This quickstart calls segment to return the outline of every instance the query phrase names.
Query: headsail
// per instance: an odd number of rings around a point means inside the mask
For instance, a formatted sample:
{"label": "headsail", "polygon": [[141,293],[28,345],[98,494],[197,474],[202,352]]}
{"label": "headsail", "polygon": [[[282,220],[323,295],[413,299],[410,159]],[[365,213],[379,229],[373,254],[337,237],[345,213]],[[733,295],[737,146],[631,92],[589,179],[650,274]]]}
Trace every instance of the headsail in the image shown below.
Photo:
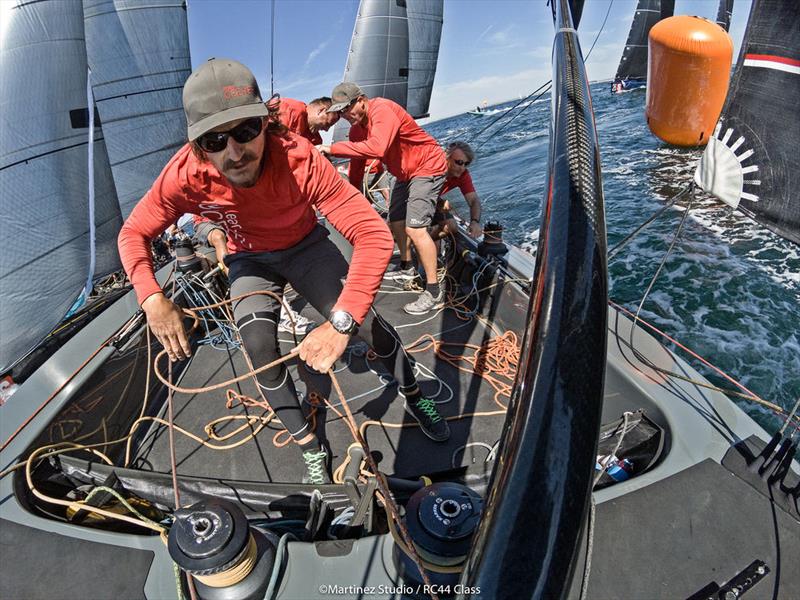
{"label": "headsail", "polygon": [[[84,286],[88,271],[90,246],[88,216],[88,147],[87,71],[82,4],[74,2],[47,1],[7,3],[2,7],[2,38],[0,44],[0,188],[2,195],[0,211],[6,248],[0,259],[0,285],[3,300],[0,309],[0,374],[42,340],[64,316]],[[115,242],[122,221],[101,130],[96,126],[94,141],[95,221],[97,228],[95,242],[97,258],[95,276],[100,276],[121,268]]]}
{"label": "headsail", "polygon": [[[392,100],[405,107],[407,103],[409,71],[409,31],[406,4],[406,0],[361,0],[357,15],[344,74],[343,81],[356,82],[368,97],[380,96]],[[334,141],[346,140],[349,124],[341,118],[334,129]]]}
{"label": "headsail", "polygon": [[705,190],[782,236],[800,244],[800,197],[797,190],[800,183],[800,155],[797,145],[800,133],[796,104],[800,94],[800,5],[779,0],[754,0],[730,91],[714,135],[710,139],[695,174],[695,181]]}
{"label": "headsail", "polygon": [[720,0],[717,14],[716,23],[722,27],[725,31],[729,30],[734,1],[735,0]]}
{"label": "headsail", "polygon": [[152,0],[142,3],[137,0],[83,0],[87,58],[91,69],[95,99],[103,125],[104,135],[122,213],[125,218],[151,185],[169,159],[186,140],[186,125],[182,108],[182,87],[191,70],[185,3],[174,0]]}
{"label": "headsail", "polygon": [[409,67],[407,111],[415,118],[423,118],[429,116],[428,110],[436,71],[443,19],[443,0],[407,0],[407,7],[409,38]]}
{"label": "headsail", "polygon": [[617,71],[615,79],[633,81],[645,83],[647,75],[648,49],[648,36],[651,28],[660,20],[672,16],[674,9],[674,0],[639,0],[625,47]]}

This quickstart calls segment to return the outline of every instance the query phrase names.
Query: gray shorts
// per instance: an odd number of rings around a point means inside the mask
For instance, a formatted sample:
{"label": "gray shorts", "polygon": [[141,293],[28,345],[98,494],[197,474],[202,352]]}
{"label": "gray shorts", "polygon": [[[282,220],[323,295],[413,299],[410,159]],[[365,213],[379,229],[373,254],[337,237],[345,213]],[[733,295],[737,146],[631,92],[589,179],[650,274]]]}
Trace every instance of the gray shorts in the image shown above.
{"label": "gray shorts", "polygon": [[395,222],[400,221],[405,223],[408,228],[421,228],[428,227],[431,223],[437,199],[445,181],[445,174],[436,176],[416,177],[404,182],[397,181],[392,191],[389,208],[389,222]]}
{"label": "gray shorts", "polygon": [[203,221],[195,226],[194,240],[196,244],[202,245],[208,247],[212,247],[208,242],[208,237],[213,230],[217,229],[225,233],[224,227],[216,223],[208,221]]}

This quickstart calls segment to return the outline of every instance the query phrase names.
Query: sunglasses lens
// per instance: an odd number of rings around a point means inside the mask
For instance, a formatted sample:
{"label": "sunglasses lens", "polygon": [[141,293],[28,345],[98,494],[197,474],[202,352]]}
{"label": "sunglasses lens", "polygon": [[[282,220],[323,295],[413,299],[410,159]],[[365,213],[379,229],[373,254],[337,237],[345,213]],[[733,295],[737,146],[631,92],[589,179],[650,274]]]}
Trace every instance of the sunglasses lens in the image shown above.
{"label": "sunglasses lens", "polygon": [[205,134],[204,134],[197,139],[198,144],[205,152],[215,153],[224,150],[227,145],[228,137],[228,132],[210,132]]}
{"label": "sunglasses lens", "polygon": [[229,132],[231,136],[239,143],[243,144],[251,141],[257,137],[261,133],[262,127],[262,119],[257,117],[257,118],[250,119],[240,124]]}
{"label": "sunglasses lens", "polygon": [[466,167],[470,165],[470,161],[454,160],[455,164],[459,165],[457,166],[462,166]]}
{"label": "sunglasses lens", "polygon": [[204,134],[197,139],[199,146],[205,151],[211,153],[216,153],[225,149],[227,145],[229,136],[234,138],[238,143],[243,144],[251,141],[257,137],[261,132],[262,128],[262,119],[258,117],[245,121],[230,131],[220,132],[209,132]]}

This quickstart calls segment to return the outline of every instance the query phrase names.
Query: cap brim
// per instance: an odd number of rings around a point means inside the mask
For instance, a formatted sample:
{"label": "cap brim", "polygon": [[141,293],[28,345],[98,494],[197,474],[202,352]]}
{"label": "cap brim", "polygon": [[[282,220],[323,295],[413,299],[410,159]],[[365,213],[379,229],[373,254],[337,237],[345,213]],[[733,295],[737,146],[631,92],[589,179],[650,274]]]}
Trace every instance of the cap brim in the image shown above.
{"label": "cap brim", "polygon": [[326,113],[330,113],[339,112],[348,107],[351,101],[342,102],[333,104],[327,109]]}
{"label": "cap brim", "polygon": [[187,133],[189,141],[194,141],[205,133],[217,127],[236,120],[257,117],[269,116],[269,111],[262,101],[257,103],[234,107],[225,110],[208,116],[194,124],[188,127]]}

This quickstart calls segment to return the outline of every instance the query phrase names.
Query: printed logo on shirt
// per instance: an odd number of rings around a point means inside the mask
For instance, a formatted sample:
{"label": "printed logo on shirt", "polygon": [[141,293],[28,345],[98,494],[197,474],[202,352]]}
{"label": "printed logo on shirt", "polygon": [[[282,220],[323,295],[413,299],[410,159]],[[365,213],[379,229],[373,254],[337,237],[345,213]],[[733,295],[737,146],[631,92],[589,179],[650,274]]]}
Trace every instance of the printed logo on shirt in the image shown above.
{"label": "printed logo on shirt", "polygon": [[225,86],[223,89],[223,94],[225,99],[229,99],[237,97],[250,95],[254,95],[254,86]]}
{"label": "printed logo on shirt", "polygon": [[238,215],[236,211],[231,210],[227,210],[221,206],[213,203],[200,203],[199,206],[201,216],[223,227],[229,240],[235,240],[237,246],[244,247],[252,249],[252,244],[247,241],[241,230],[242,228],[238,220]]}

